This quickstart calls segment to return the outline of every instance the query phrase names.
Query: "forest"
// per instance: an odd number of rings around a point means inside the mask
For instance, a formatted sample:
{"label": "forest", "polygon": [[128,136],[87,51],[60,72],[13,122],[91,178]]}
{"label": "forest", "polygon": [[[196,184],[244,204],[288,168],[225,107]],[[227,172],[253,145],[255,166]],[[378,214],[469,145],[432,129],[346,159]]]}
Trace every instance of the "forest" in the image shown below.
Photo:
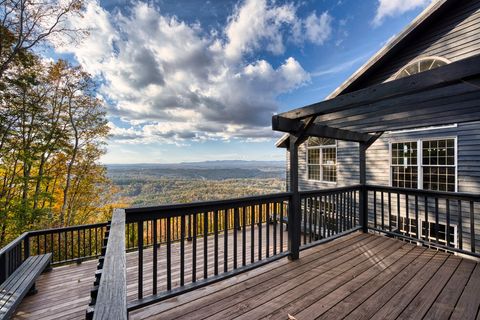
{"label": "forest", "polygon": [[51,39],[59,39],[62,35],[74,40],[80,38],[83,31],[70,28],[65,24],[66,16],[80,14],[82,7],[81,1],[66,1],[59,5],[53,5],[47,2],[18,1],[0,1],[0,247],[26,230],[81,224],[101,219],[103,212],[108,212],[110,204],[111,185],[107,182],[106,169],[97,162],[104,152],[108,129],[104,103],[97,97],[98,87],[93,78],[79,67],[63,60],[47,60],[40,55],[38,50],[47,50]]}
{"label": "forest", "polygon": [[220,161],[211,163],[207,162],[176,164],[152,165],[107,165],[107,175],[116,189],[115,201],[133,206],[148,206],[198,201],[215,200],[280,192],[285,191],[285,163],[281,161],[251,161],[237,162]]}

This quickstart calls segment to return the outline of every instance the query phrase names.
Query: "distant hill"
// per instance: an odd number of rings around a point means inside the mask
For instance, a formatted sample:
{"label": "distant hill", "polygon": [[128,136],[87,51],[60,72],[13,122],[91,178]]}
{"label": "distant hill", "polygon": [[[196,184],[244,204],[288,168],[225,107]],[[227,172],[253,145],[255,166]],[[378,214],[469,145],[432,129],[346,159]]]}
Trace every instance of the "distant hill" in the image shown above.
{"label": "distant hill", "polygon": [[191,162],[171,163],[164,164],[162,163],[128,164],[108,164],[105,166],[109,169],[125,169],[129,168],[140,169],[156,169],[154,168],[163,169],[197,169],[195,168],[206,169],[231,168],[245,168],[268,169],[272,168],[279,169],[285,169],[285,161],[256,161],[234,160],[216,160],[214,161]]}
{"label": "distant hill", "polygon": [[107,175],[119,189],[117,196],[122,198],[132,205],[152,205],[170,203],[182,203],[194,201],[233,198],[252,195],[281,192],[285,189],[285,161],[248,161],[234,160],[232,161],[218,161],[190,162],[171,164],[113,164],[107,165]]}
{"label": "distant hill", "polygon": [[109,177],[117,184],[123,184],[124,178],[128,177],[129,181],[136,178],[143,179],[167,178],[213,180],[256,178],[264,179],[269,178],[277,178],[282,179],[285,175],[285,162],[281,161],[252,161],[230,160],[224,160],[222,161],[189,162],[169,164],[110,164],[106,166]]}

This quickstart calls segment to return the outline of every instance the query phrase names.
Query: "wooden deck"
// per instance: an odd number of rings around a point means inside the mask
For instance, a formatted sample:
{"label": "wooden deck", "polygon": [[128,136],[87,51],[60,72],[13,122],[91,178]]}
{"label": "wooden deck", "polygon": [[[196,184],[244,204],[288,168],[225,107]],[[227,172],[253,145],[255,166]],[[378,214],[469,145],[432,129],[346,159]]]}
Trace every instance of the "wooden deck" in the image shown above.
{"label": "wooden deck", "polygon": [[[301,258],[294,262],[282,259],[251,271],[215,284],[130,313],[130,319],[288,319],[289,314],[299,320],[312,319],[466,319],[479,319],[480,293],[480,264],[441,252],[376,235],[355,233],[301,252]],[[95,262],[87,262],[82,264],[56,268],[52,272],[42,275],[37,284],[38,294],[26,298],[19,308],[15,319],[64,319],[83,318],[91,286]],[[129,299],[133,298],[136,289],[131,278],[137,273],[133,265],[137,254],[128,254],[128,280]]]}

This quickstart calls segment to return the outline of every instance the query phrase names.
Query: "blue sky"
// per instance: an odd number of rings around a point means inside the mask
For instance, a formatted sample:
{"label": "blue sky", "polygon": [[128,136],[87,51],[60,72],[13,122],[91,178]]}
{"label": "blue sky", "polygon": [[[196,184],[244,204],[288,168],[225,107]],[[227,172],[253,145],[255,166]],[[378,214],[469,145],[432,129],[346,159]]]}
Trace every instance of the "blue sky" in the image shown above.
{"label": "blue sky", "polygon": [[99,96],[105,100],[112,135],[108,142],[107,154],[101,160],[105,163],[162,163],[229,159],[258,160],[284,160],[284,150],[275,149],[274,144],[279,135],[270,130],[270,121],[273,114],[322,100],[427,6],[430,0],[334,0],[280,1],[252,0],[232,1],[164,0],[147,2],[108,0],[98,2],[90,0],[82,17],[73,17],[70,22],[77,27],[88,28],[90,35],[74,46],[56,48],[55,56],[63,56],[80,64],[97,79],[100,86]]}

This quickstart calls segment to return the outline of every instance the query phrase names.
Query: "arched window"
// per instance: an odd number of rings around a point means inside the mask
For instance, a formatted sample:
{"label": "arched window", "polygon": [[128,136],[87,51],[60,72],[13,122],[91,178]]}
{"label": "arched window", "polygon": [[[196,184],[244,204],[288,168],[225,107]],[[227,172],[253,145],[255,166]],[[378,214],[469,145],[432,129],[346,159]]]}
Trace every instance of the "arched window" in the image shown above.
{"label": "arched window", "polygon": [[440,57],[428,57],[424,58],[418,59],[409,64],[398,72],[394,78],[394,79],[398,79],[429,70],[448,64],[449,62],[448,60]]}

